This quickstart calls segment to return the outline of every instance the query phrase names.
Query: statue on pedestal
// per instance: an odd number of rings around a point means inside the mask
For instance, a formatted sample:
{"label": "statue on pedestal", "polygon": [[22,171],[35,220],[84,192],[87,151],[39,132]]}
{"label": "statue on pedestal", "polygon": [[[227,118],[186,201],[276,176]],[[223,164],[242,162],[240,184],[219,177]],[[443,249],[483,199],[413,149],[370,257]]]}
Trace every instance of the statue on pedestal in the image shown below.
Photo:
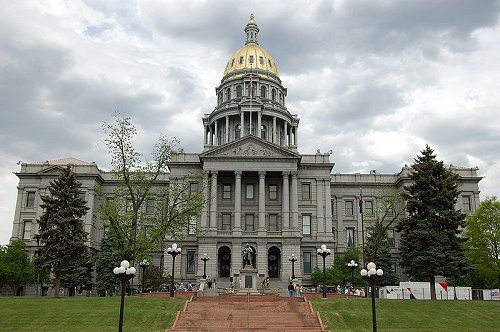
{"label": "statue on pedestal", "polygon": [[247,266],[253,268],[253,264],[254,252],[253,248],[247,243],[245,247],[243,248],[242,252],[243,264],[243,268],[245,268]]}

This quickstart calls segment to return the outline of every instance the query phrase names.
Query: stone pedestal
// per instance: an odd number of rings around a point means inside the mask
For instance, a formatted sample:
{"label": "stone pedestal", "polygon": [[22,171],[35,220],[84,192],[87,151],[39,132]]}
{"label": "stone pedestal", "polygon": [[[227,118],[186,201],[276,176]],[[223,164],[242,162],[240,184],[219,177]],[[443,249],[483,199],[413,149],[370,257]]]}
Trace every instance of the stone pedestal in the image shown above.
{"label": "stone pedestal", "polygon": [[240,270],[240,280],[241,284],[239,292],[242,293],[258,293],[257,288],[257,282],[258,270],[257,270],[250,266],[246,266],[246,267]]}

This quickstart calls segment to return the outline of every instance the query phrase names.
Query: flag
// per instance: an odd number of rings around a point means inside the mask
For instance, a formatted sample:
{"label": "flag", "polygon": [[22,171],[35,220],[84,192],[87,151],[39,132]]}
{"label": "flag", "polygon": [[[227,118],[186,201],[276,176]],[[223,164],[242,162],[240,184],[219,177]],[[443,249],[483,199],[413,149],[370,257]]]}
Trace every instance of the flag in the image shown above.
{"label": "flag", "polygon": [[363,206],[364,202],[363,200],[362,191],[360,191],[360,195],[358,200],[359,206],[359,210],[362,215],[363,212]]}

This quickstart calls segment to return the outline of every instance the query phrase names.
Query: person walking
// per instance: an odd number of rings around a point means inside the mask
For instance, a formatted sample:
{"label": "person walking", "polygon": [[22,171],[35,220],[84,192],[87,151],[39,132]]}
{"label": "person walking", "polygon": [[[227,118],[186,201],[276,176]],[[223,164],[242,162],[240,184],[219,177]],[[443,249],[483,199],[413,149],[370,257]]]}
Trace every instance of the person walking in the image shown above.
{"label": "person walking", "polygon": [[290,297],[294,297],[294,286],[291,281],[288,286],[289,295]]}

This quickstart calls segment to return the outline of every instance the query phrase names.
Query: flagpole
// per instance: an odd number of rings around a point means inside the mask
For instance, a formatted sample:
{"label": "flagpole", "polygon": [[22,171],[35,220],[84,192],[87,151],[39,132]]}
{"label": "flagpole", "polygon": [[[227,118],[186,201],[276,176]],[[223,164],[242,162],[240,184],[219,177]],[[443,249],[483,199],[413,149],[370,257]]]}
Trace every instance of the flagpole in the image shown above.
{"label": "flagpole", "polygon": [[364,226],[363,207],[363,198],[362,189],[360,189],[359,205],[359,209],[361,214],[361,221],[362,247],[362,265],[364,268],[366,259],[365,254],[365,245]]}
{"label": "flagpole", "polygon": [[252,122],[252,97],[253,87],[252,83],[253,75],[252,65],[251,63],[250,81],[250,85],[249,89],[250,95],[250,108],[249,117],[250,115],[249,122],[249,132],[250,136],[252,134],[251,130]]}

